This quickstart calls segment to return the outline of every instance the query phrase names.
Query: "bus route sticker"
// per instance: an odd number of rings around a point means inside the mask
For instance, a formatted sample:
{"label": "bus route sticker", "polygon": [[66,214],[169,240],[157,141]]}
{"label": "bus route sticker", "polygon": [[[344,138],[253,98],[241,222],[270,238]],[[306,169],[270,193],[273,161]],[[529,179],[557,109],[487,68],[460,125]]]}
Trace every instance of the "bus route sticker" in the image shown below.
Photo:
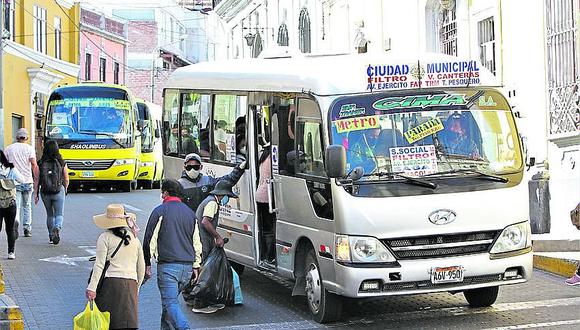
{"label": "bus route sticker", "polygon": [[272,164],[272,170],[274,174],[278,174],[279,172],[279,161],[278,146],[276,145],[272,145],[271,153],[272,155],[272,160],[271,158]]}
{"label": "bus route sticker", "polygon": [[406,147],[395,147],[389,149],[390,153],[392,169],[396,173],[403,173],[412,176],[422,176],[428,174],[437,173],[437,159],[436,150],[434,145],[424,145],[426,146]]}
{"label": "bus route sticker", "polygon": [[433,118],[407,131],[403,134],[407,141],[411,144],[444,129],[444,126],[439,118]]}

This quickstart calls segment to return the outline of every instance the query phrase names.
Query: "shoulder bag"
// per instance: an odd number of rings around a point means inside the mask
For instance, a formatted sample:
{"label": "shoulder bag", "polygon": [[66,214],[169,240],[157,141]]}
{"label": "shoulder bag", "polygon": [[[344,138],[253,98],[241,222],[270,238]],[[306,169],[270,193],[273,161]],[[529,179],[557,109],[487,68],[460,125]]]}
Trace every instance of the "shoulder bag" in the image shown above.
{"label": "shoulder bag", "polygon": [[[100,277],[96,288],[96,292],[99,292],[102,286],[103,282],[104,281],[106,272],[110,265],[110,260],[113,259],[116,254],[117,253],[124,242],[124,238],[123,240],[122,238],[120,242],[111,256],[111,257],[106,260]],[[92,277],[93,271],[92,269],[89,275],[88,282],[89,284]]]}

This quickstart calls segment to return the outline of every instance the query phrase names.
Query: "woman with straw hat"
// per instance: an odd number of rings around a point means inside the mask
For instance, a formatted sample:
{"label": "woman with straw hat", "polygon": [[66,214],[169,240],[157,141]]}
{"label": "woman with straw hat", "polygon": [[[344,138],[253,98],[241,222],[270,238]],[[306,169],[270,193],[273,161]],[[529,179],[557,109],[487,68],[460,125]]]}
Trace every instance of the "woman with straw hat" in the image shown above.
{"label": "woman with straw hat", "polygon": [[92,217],[95,224],[105,230],[98,238],[96,248],[96,259],[86,292],[88,300],[94,300],[100,310],[110,312],[110,329],[138,329],[138,290],[143,281],[145,273],[145,265],[142,247],[137,235],[139,229],[136,223],[136,214],[126,213],[122,204],[111,204],[107,206],[106,213]]}

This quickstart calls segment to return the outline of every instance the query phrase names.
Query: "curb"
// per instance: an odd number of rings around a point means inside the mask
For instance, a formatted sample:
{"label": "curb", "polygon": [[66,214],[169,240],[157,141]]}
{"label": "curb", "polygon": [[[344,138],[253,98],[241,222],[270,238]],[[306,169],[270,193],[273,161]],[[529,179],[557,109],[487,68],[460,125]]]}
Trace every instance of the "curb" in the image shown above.
{"label": "curb", "polygon": [[575,260],[557,258],[541,255],[533,255],[533,264],[534,268],[540,269],[545,271],[565,277],[571,277],[575,272],[578,266]]}
{"label": "curb", "polygon": [[5,294],[5,282],[3,276],[3,270],[0,264],[0,330],[24,330],[24,324],[22,312],[20,308],[10,297]]}

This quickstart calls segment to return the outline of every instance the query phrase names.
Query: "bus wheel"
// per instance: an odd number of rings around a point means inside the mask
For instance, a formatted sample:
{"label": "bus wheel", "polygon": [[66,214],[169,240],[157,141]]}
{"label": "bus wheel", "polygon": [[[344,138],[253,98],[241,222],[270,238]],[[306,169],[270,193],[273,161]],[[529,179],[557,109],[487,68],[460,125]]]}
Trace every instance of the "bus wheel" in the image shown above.
{"label": "bus wheel", "polygon": [[323,323],[331,322],[338,319],[342,310],[342,298],[339,296],[328,292],[324,287],[320,274],[319,267],[314,251],[312,249],[308,254],[306,258],[305,270],[306,274],[305,282],[306,284],[305,290],[309,309],[316,322]]}
{"label": "bus wheel", "polygon": [[124,192],[130,192],[133,184],[131,181],[124,181],[120,183],[120,190]]}
{"label": "bus wheel", "polygon": [[229,260],[229,262],[231,266],[236,272],[240,277],[243,273],[245,269],[245,266],[236,262]]}
{"label": "bus wheel", "polygon": [[498,296],[499,290],[498,285],[493,287],[488,287],[476,289],[468,290],[464,291],[463,293],[467,301],[471,307],[486,307],[490,306],[495,303]]}

